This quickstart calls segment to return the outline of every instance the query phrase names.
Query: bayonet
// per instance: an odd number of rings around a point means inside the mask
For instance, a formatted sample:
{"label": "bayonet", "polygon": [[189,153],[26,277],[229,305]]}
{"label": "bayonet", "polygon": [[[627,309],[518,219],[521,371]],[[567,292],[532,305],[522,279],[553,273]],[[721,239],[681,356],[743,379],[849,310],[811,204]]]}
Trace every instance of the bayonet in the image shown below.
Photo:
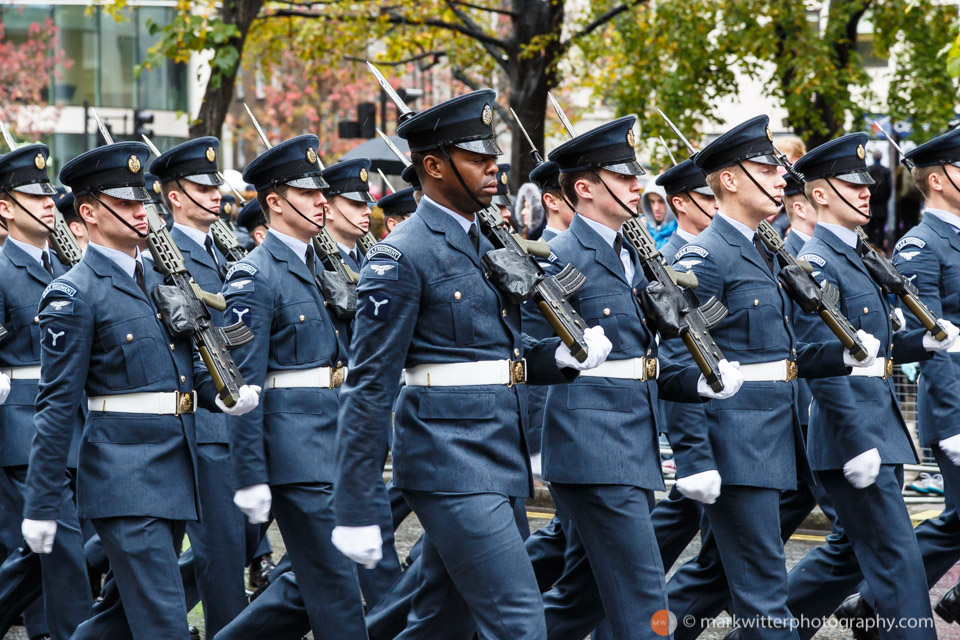
{"label": "bayonet", "polygon": [[406,167],[410,166],[413,163],[406,156],[393,142],[385,133],[378,128],[375,129],[377,133],[387,146]]}
{"label": "bayonet", "polygon": [[102,136],[107,144],[113,144],[114,142],[112,135],[107,128],[96,109],[91,108],[91,112]]}
{"label": "bayonet", "polygon": [[538,165],[543,163],[544,161],[538,149],[530,137],[519,118],[513,109],[509,108],[510,111],[520,131],[528,143],[531,149],[530,153]]}
{"label": "bayonet", "polygon": [[7,145],[11,151],[17,150],[18,146],[11,134],[5,122],[0,121],[0,131]]}
{"label": "bayonet", "polygon": [[558,101],[553,96],[549,91],[548,96],[561,123],[571,138],[576,137],[577,134],[572,124],[564,112]]}
{"label": "bayonet", "polygon": [[876,120],[872,123],[877,127],[879,131],[894,147],[901,156],[901,162],[908,170],[912,170],[915,166],[913,162],[907,158],[903,149],[902,149]]}
{"label": "bayonet", "polygon": [[401,118],[405,115],[414,113],[405,103],[382,74],[370,61],[366,61],[367,67],[375,77],[379,85],[387,95],[394,103],[401,112]]}
{"label": "bayonet", "polygon": [[259,123],[249,107],[246,103],[242,103],[247,112],[261,140],[268,150],[273,147]]}
{"label": "bayonet", "polygon": [[671,161],[671,163],[675,166],[678,164],[676,160],[669,147],[665,141],[662,135],[658,136]]}
{"label": "bayonet", "polygon": [[396,190],[387,178],[381,169],[378,168],[377,170],[386,187],[390,190],[391,193],[394,193]]}
{"label": "bayonet", "polygon": [[656,108],[657,111],[666,122],[667,124],[678,138],[682,141],[692,155],[697,152],[693,146],[680,130],[666,115],[660,108]]}

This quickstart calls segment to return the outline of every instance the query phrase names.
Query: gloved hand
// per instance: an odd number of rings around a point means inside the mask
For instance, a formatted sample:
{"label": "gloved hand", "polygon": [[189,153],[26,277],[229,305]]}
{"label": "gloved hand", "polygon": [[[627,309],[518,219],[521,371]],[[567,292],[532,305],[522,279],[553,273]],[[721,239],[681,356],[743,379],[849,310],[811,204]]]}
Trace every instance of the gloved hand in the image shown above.
{"label": "gloved hand", "polygon": [[568,347],[561,343],[555,353],[555,360],[558,366],[572,368],[578,370],[583,370],[595,368],[604,362],[612,349],[612,343],[605,337],[603,328],[599,325],[585,330],[584,337],[588,350],[587,359],[582,363],[577,361],[571,353]]}
{"label": "gloved hand", "polygon": [[858,489],[863,489],[868,487],[874,483],[879,473],[881,462],[881,458],[877,448],[873,448],[854,457],[843,465],[843,472],[845,477],[851,485]]}
{"label": "gloved hand", "polygon": [[32,551],[38,554],[48,554],[52,552],[57,529],[57,520],[40,520],[24,519],[22,523],[21,530],[24,539]]}
{"label": "gloved hand", "polygon": [[958,334],[960,334],[960,330],[949,321],[943,319],[939,320],[946,330],[947,335],[945,339],[941,341],[936,339],[929,331],[924,334],[922,341],[923,347],[928,351],[943,351],[952,347],[957,339]]}
{"label": "gloved hand", "polygon": [[938,442],[940,448],[948,457],[955,466],[960,466],[960,435],[953,435]]}
{"label": "gloved hand", "polygon": [[902,310],[898,307],[893,307],[893,313],[897,320],[900,328],[895,331],[902,331],[906,329],[906,322]]}
{"label": "gloved hand", "polygon": [[905,363],[900,365],[900,369],[902,373],[906,376],[909,382],[916,382],[917,378],[919,374],[919,368],[918,363]]}
{"label": "gloved hand", "polygon": [[681,478],[676,478],[676,486],[679,492],[686,497],[700,502],[706,504],[711,504],[715,503],[721,492],[721,476],[717,470],[709,470]]}
{"label": "gloved hand", "polygon": [[736,394],[744,382],[744,378],[739,369],[739,361],[730,362],[725,359],[721,359],[718,363],[719,374],[724,387],[722,391],[716,392],[711,388],[703,374],[699,378],[697,386],[698,394],[703,397],[717,399],[726,399]]}
{"label": "gloved hand", "polygon": [[272,495],[268,484],[258,484],[239,489],[235,492],[234,499],[234,504],[248,517],[250,524],[259,524],[268,522],[272,501]]}
{"label": "gloved hand", "polygon": [[843,353],[843,362],[848,367],[869,367],[875,362],[880,346],[880,342],[872,335],[862,330],[857,330],[857,335],[860,339],[867,353],[867,358],[862,361],[857,360],[852,354],[845,350]]}
{"label": "gloved hand", "polygon": [[369,525],[359,527],[337,526],[333,529],[331,539],[334,546],[347,557],[368,569],[373,569],[382,558],[382,547],[383,543],[379,525]]}
{"label": "gloved hand", "polygon": [[11,382],[9,376],[0,372],[0,406],[4,403],[8,396],[10,392],[11,388]]}
{"label": "gloved hand", "polygon": [[232,416],[241,416],[251,411],[256,408],[259,402],[259,395],[262,387],[254,385],[244,385],[238,388],[239,398],[233,407],[227,407],[222,401],[218,395],[215,399],[215,404],[222,412]]}

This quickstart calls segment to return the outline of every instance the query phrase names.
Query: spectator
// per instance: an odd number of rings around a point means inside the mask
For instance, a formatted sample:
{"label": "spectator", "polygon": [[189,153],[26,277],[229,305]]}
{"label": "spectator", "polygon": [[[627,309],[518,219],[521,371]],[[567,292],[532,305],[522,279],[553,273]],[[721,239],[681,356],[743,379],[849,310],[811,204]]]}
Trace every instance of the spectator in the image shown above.
{"label": "spectator", "polygon": [[883,153],[877,149],[873,154],[873,164],[867,169],[875,183],[870,188],[871,195],[870,202],[871,220],[864,226],[871,242],[875,247],[886,248],[886,223],[888,216],[888,207],[889,199],[892,193],[892,172],[882,164]]}
{"label": "spectator", "polygon": [[897,240],[913,227],[919,223],[923,198],[921,193],[914,183],[908,171],[901,164],[897,168],[894,175],[894,185],[896,196],[896,215],[897,219],[896,236]]}
{"label": "spectator", "polygon": [[658,249],[666,244],[677,228],[677,222],[673,211],[667,201],[664,189],[656,184],[655,175],[647,185],[641,197],[641,210],[648,230],[655,241]]}

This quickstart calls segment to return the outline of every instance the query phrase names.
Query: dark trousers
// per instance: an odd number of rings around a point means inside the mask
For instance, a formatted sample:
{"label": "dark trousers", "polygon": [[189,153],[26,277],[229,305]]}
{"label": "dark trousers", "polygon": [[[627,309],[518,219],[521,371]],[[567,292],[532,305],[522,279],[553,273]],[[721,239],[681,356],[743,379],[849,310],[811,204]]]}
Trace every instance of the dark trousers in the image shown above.
{"label": "dark trousers", "polygon": [[325,483],[272,485],[272,512],[283,536],[304,602],[312,631],[316,640],[363,639],[367,637],[357,573],[357,565],[334,547],[331,541],[331,534],[335,524],[332,485]]}
{"label": "dark trousers", "polygon": [[[79,624],[89,616],[92,599],[83,551],[83,540],[69,479],[64,475],[53,551],[49,554],[33,554],[24,544],[20,551],[14,552],[0,568],[0,628],[5,629],[39,597],[42,589],[47,626],[50,634],[55,640],[68,640]],[[15,517],[18,528],[23,515],[23,496],[26,490],[27,466],[4,468],[3,473],[19,499]]]}
{"label": "dark trousers", "polygon": [[655,506],[651,513],[651,519],[660,550],[662,564],[665,571],[669,570],[700,530],[703,509],[697,501],[684,497],[674,485],[666,497]]}

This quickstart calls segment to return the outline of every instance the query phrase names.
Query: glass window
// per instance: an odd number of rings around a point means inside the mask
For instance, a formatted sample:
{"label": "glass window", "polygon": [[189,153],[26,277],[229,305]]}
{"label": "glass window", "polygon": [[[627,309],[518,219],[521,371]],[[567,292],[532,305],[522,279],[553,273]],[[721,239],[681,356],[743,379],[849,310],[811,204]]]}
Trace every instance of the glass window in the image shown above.
{"label": "glass window", "polygon": [[85,99],[92,105],[97,105],[98,59],[98,46],[97,23],[99,10],[95,10],[91,17],[86,14],[86,6],[59,6],[54,7],[54,20],[59,32],[60,46],[72,63],[68,70],[61,65],[59,79],[54,79],[54,91],[55,101],[68,105],[82,105]]}
{"label": "glass window", "polygon": [[[43,25],[51,16],[51,6],[36,5],[27,7],[9,6],[0,7],[0,22],[2,22],[4,40],[16,45],[22,45],[30,39],[29,31],[32,25],[36,24]],[[42,91],[42,99],[47,100],[48,96],[48,91],[46,87]],[[41,57],[38,62],[42,61]]]}
{"label": "glass window", "polygon": [[[185,111],[187,107],[187,66],[167,60],[162,64],[154,69],[142,71],[138,81],[139,108]],[[137,62],[146,59],[148,50],[157,41],[157,37],[150,35],[148,22],[162,25],[174,20],[174,12],[173,8],[157,7],[142,7],[137,10],[137,20],[139,39],[138,49],[139,56]]]}
{"label": "glass window", "polygon": [[134,66],[138,63],[138,58],[135,15],[128,9],[124,11],[125,20],[119,21],[104,12],[100,12],[100,104],[109,107],[135,107],[135,89]]}

